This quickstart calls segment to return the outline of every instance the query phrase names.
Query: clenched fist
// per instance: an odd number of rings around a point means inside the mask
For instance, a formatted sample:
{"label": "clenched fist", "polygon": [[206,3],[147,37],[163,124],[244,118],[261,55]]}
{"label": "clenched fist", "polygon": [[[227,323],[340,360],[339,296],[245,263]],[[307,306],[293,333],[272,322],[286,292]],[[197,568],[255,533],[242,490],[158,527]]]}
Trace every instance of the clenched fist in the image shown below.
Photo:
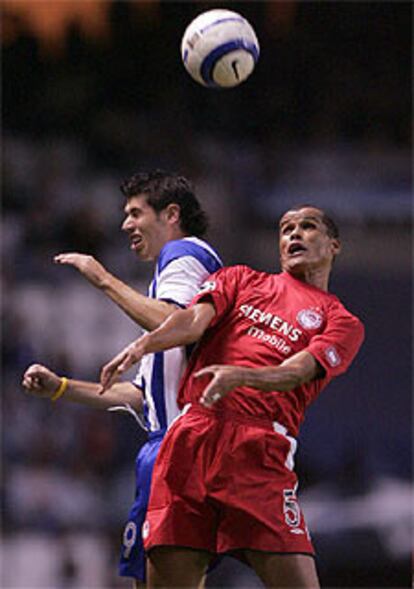
{"label": "clenched fist", "polygon": [[52,397],[59,387],[61,383],[61,378],[45,366],[38,364],[33,364],[24,373],[22,381],[22,385],[27,393],[29,393],[35,396],[48,398]]}

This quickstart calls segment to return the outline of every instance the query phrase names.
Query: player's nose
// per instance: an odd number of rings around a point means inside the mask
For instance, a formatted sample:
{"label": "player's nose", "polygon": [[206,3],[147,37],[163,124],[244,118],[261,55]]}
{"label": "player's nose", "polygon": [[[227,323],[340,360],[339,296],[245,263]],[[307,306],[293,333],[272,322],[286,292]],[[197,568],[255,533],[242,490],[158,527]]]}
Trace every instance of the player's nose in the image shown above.
{"label": "player's nose", "polygon": [[131,220],[128,216],[123,222],[121,225],[121,230],[126,231],[124,232],[129,232],[133,230],[133,226],[132,219]]}
{"label": "player's nose", "polygon": [[289,241],[291,242],[298,239],[302,239],[303,237],[303,235],[300,227],[299,226],[295,226],[291,232],[289,236]]}

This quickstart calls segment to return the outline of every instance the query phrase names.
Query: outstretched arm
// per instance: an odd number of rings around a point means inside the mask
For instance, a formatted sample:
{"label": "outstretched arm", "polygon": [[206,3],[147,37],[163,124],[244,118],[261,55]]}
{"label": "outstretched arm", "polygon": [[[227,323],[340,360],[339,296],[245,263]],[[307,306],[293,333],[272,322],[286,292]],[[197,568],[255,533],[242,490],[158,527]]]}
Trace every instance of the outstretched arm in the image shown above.
{"label": "outstretched arm", "polygon": [[105,267],[92,256],[78,253],[62,253],[54,257],[54,262],[58,264],[69,265],[75,268],[94,286],[100,290],[114,302],[131,318],[138,324],[146,330],[151,331],[157,328],[169,315],[175,311],[177,307],[170,303],[150,298],[138,292],[108,272]]}
{"label": "outstretched arm", "polygon": [[150,333],[146,334],[122,350],[119,354],[103,367],[101,374],[102,393],[112,386],[119,376],[140,360],[146,354],[164,350],[193,343],[199,340],[208,327],[215,315],[215,307],[210,303],[202,302],[184,310],[177,310],[157,329]]}
{"label": "outstretched arm", "polygon": [[242,386],[246,386],[265,391],[289,391],[322,375],[323,369],[313,356],[309,352],[300,351],[277,366],[269,366],[257,368],[238,366],[214,365],[203,368],[196,373],[196,377],[208,375],[213,377],[203,392],[200,401],[204,406],[209,407],[236,388]]}
{"label": "outstretched arm", "polygon": [[136,412],[140,412],[142,407],[143,398],[142,391],[129,382],[116,383],[109,389],[104,397],[98,394],[101,388],[99,383],[69,379],[64,384],[63,379],[43,365],[37,364],[33,364],[25,371],[22,381],[22,385],[26,392],[34,396],[42,398],[52,399],[61,386],[66,384],[63,395],[58,398],[66,402],[74,402],[94,408],[103,409],[107,409],[114,406],[129,404]]}

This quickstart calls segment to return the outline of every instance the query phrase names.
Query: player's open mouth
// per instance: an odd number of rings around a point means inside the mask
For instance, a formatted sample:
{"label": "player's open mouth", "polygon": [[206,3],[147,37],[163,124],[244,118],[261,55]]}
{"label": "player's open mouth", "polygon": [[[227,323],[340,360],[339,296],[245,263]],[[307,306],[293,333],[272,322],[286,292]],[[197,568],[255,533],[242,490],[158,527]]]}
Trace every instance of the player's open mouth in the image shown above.
{"label": "player's open mouth", "polygon": [[136,236],[131,236],[130,241],[130,248],[135,251],[136,251],[142,248],[143,242],[142,237],[140,236],[134,235]]}
{"label": "player's open mouth", "polygon": [[299,243],[292,243],[288,248],[288,254],[291,256],[297,255],[301,253],[306,251],[305,245],[304,247],[303,244]]}

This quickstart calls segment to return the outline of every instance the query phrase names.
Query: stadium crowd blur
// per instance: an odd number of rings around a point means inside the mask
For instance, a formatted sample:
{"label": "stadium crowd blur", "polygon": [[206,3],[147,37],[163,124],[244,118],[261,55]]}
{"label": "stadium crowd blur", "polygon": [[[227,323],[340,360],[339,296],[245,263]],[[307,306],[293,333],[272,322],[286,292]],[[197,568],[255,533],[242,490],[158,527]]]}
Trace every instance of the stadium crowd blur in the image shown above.
{"label": "stadium crowd blur", "polygon": [[[3,3],[3,139],[2,197],[3,361],[2,388],[3,431],[3,533],[3,587],[24,587],[25,569],[31,568],[31,587],[45,586],[46,569],[54,587],[116,587],[116,551],[133,488],[133,459],[144,435],[131,417],[48,403],[22,395],[19,377],[32,361],[42,362],[61,373],[95,381],[101,365],[137,333],[136,327],[71,269],[53,266],[52,255],[68,250],[93,254],[118,276],[144,290],[152,269],[136,262],[120,229],[123,202],[117,185],[134,170],[158,167],[179,171],[192,179],[212,221],[210,238],[228,264],[246,263],[269,272],[276,268],[276,218],[291,204],[310,201],[327,208],[338,219],[346,246],[342,260],[338,260],[331,287],[367,325],[367,341],[351,373],[335,382],[311,412],[297,460],[304,508],[320,557],[320,573],[326,587],[409,587],[411,539],[410,337],[411,267],[411,3],[219,3],[243,13],[256,28],[263,53],[253,77],[237,90],[212,92],[194,84],[181,65],[178,50],[182,31],[192,18],[212,4],[106,2],[106,31],[101,38],[90,38],[75,21],[69,21],[58,46],[48,47],[34,34],[26,17]],[[244,570],[233,586],[256,586]],[[231,586],[226,570],[214,580],[218,586]],[[47,559],[44,547],[55,552]]]}

